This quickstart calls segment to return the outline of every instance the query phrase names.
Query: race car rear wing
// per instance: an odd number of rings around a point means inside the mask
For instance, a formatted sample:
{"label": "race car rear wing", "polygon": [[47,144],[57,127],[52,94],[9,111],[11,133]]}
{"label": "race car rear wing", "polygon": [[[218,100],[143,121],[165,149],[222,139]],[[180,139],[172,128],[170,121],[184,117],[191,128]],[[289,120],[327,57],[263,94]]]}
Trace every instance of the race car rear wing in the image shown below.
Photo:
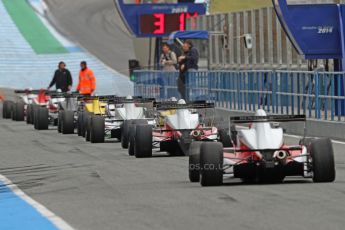
{"label": "race car rear wing", "polygon": [[124,98],[120,98],[108,100],[108,103],[117,104],[128,104],[132,103],[139,104],[150,103],[154,103],[155,101],[155,99],[153,98],[145,98],[139,97],[135,97],[131,99]]}
{"label": "race car rear wing", "polygon": [[275,122],[306,122],[306,116],[304,115],[269,115],[267,116],[246,116],[234,117],[230,117],[230,122],[233,124],[255,123]]}
{"label": "race car rear wing", "polygon": [[204,101],[194,101],[196,102],[192,102],[184,104],[180,104],[172,102],[170,103],[158,103],[155,105],[156,109],[161,111],[164,110],[170,110],[189,109],[200,109],[215,108],[215,104],[213,103],[208,103]]}
{"label": "race car rear wing", "polygon": [[57,92],[55,91],[49,91],[45,89],[37,89],[33,90],[29,89],[26,89],[22,90],[15,90],[13,91],[17,94],[38,94],[42,92],[46,92],[44,93],[51,92]]}
{"label": "race car rear wing", "polygon": [[48,95],[52,98],[79,98],[83,96],[82,94],[74,92],[59,92],[54,91],[50,92],[47,92],[46,95]]}
{"label": "race car rear wing", "polygon": [[100,95],[96,96],[86,95],[80,95],[78,98],[78,100],[98,100],[102,101],[115,100],[122,99],[125,97],[121,97],[114,95]]}
{"label": "race car rear wing", "polygon": [[90,96],[84,96],[78,97],[78,100],[97,100],[108,103],[109,104],[119,104],[134,103],[139,104],[150,103],[154,103],[155,101],[155,99],[154,98],[150,98],[134,97],[131,99],[127,99],[126,97],[122,97],[114,95],[95,96]]}

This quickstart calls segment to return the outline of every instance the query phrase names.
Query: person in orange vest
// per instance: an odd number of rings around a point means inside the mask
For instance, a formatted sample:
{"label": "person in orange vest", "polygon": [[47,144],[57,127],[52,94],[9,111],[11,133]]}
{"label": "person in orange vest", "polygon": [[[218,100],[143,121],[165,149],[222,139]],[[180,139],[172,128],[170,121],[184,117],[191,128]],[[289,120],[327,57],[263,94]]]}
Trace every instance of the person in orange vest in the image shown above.
{"label": "person in orange vest", "polygon": [[79,82],[76,90],[81,94],[90,95],[92,95],[96,88],[96,80],[93,71],[87,67],[87,63],[84,61],[82,61],[80,65],[81,69],[79,75]]}

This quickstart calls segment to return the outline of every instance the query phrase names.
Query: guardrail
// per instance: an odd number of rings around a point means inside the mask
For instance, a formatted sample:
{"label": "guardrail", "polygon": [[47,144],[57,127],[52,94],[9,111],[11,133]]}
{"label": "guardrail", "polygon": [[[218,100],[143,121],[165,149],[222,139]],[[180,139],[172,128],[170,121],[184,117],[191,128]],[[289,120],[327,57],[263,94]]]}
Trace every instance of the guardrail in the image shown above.
{"label": "guardrail", "polygon": [[[188,73],[186,80],[187,100],[206,100],[214,102],[219,107],[231,110],[244,111],[254,111],[261,107],[272,114],[305,114],[310,118],[335,121],[345,121],[345,108],[344,85],[345,73],[335,72],[310,72],[288,71],[270,71],[264,70],[262,71],[201,71]],[[135,96],[153,97],[159,99],[167,99],[173,97],[180,98],[177,87],[178,72],[146,71],[135,71]]]}

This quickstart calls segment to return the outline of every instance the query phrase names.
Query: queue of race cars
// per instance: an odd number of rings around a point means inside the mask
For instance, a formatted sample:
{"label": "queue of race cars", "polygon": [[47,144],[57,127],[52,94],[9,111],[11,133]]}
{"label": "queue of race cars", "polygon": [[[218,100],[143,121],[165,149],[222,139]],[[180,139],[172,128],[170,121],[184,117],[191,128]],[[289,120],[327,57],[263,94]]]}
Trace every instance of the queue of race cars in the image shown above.
{"label": "queue of race cars", "polygon": [[166,152],[171,156],[189,156],[189,162],[188,170],[190,182],[200,182],[202,186],[218,186],[223,184],[224,178],[239,178],[246,182],[280,183],[288,176],[300,176],[306,178],[311,178],[315,182],[334,182],[336,175],[333,149],[331,139],[303,138],[294,145],[287,145],[284,140],[284,131],[279,123],[286,122],[300,122],[305,124],[307,118],[303,115],[267,115],[265,111],[261,109],[257,110],[255,116],[239,117],[230,117],[228,128],[224,129],[217,126],[214,120],[215,110],[215,104],[204,101],[187,102],[173,98],[166,101],[157,101],[151,98],[107,96],[95,96],[81,95],[77,93],[63,93],[58,91],[36,90],[29,89],[14,91],[19,96],[17,101],[3,101],[3,118],[26,122],[33,125],[36,130],[48,130],[50,126],[57,126],[58,133],[67,134],[77,134],[92,143],[102,143],[109,139],[117,139],[121,144],[122,148],[128,149],[128,154],[137,158],[152,158],[155,151]]}

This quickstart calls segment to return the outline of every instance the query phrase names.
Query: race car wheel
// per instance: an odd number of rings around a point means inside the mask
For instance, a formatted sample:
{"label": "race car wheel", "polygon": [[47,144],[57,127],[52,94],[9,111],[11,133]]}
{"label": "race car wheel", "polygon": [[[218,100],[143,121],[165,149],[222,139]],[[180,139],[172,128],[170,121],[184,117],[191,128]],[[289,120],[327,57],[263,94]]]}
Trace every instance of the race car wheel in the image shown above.
{"label": "race car wheel", "polygon": [[22,102],[18,102],[14,104],[14,120],[17,121],[24,121],[25,117],[25,104]]}
{"label": "race car wheel", "polygon": [[32,113],[31,110],[32,112],[32,105],[28,105],[27,107],[26,114],[26,122],[27,124],[31,124],[31,123],[32,115],[31,117]]}
{"label": "race car wheel", "polygon": [[92,115],[90,112],[89,114],[85,114],[87,115],[83,118],[86,120],[85,131],[85,139],[88,143],[90,140],[91,135],[90,131],[92,119]]}
{"label": "race car wheel", "polygon": [[11,102],[9,101],[4,101],[3,106],[3,118],[6,119],[10,119],[11,117],[11,105],[10,107]]}
{"label": "race car wheel", "polygon": [[83,112],[79,112],[81,113],[78,113],[77,128],[77,132],[78,136],[83,136],[83,131],[84,133],[83,126]]}
{"label": "race car wheel", "polygon": [[84,111],[82,117],[82,123],[83,121],[82,125],[83,129],[82,127],[82,135],[85,139],[86,137],[86,135],[88,123],[88,117],[92,115],[92,113]]}
{"label": "race car wheel", "polygon": [[310,152],[312,160],[313,177],[313,181],[318,183],[327,182],[333,182],[335,179],[336,174],[335,169],[334,155],[332,143],[330,139],[329,138],[326,138],[322,139],[318,139],[313,141],[310,146]]}
{"label": "race car wheel", "polygon": [[5,119],[6,119],[6,113],[7,105],[7,101],[3,101],[2,108],[2,118]]}
{"label": "race car wheel", "polygon": [[30,124],[34,125],[35,117],[34,116],[34,112],[36,105],[31,105],[31,109],[30,120]]}
{"label": "race car wheel", "polygon": [[11,110],[11,119],[14,121],[16,121],[16,103],[12,102],[10,102]]}
{"label": "race car wheel", "polygon": [[135,138],[136,130],[136,126],[137,125],[133,124],[129,126],[129,142],[128,153],[130,156],[134,156],[135,154]]}
{"label": "race car wheel", "polygon": [[200,155],[201,145],[204,143],[195,141],[190,145],[189,154],[189,176],[190,182],[199,182],[200,180]]}
{"label": "race car wheel", "polygon": [[93,115],[91,119],[90,136],[91,143],[104,143],[105,141],[105,121],[104,117],[97,115]]}
{"label": "race car wheel", "polygon": [[48,130],[49,124],[49,112],[47,108],[42,107],[38,107],[37,110],[36,114],[37,116],[36,123],[37,130]]}
{"label": "race car wheel", "polygon": [[34,121],[33,120],[34,129],[36,129],[37,131],[38,127],[38,111],[40,108],[40,107],[36,105],[33,107]]}
{"label": "race car wheel", "polygon": [[201,177],[201,185],[204,186],[217,186],[222,185],[223,181],[223,147],[221,143],[213,142],[206,142],[202,144],[200,154],[200,161],[201,169],[200,173]]}
{"label": "race car wheel", "polygon": [[74,111],[66,110],[64,110],[62,114],[61,130],[62,134],[74,134]]}
{"label": "race car wheel", "polygon": [[227,130],[221,129],[218,130],[219,142],[221,142],[222,143],[224,147],[233,147],[233,143],[232,143],[230,135],[225,131]]}
{"label": "race car wheel", "polygon": [[15,103],[12,101],[8,101],[8,114],[10,119],[15,120]]}
{"label": "race car wheel", "polygon": [[128,141],[129,125],[133,122],[129,120],[125,120],[122,125],[121,130],[121,147],[124,149],[128,149]]}
{"label": "race car wheel", "polygon": [[148,125],[137,125],[136,127],[135,142],[134,147],[135,157],[138,158],[145,158],[152,157],[152,143],[153,139],[152,134],[152,126]]}
{"label": "race car wheel", "polygon": [[60,110],[58,113],[58,122],[57,127],[58,133],[61,133],[62,131],[62,121],[63,117],[62,119],[63,115],[63,110]]}
{"label": "race car wheel", "polygon": [[131,124],[129,125],[128,132],[128,142],[129,144],[128,149],[128,153],[130,156],[134,156],[135,154],[135,140],[136,126],[139,125],[148,125],[148,124],[147,120],[132,120]]}

